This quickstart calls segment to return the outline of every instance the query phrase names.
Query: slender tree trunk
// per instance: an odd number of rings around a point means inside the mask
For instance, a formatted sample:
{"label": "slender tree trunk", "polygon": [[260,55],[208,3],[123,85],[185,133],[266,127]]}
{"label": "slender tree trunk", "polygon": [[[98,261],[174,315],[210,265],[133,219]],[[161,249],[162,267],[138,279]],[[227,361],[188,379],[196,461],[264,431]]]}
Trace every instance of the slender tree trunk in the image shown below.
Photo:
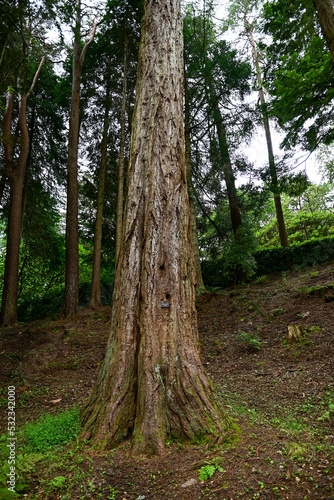
{"label": "slender tree trunk", "polygon": [[80,0],[77,0],[77,9],[74,42],[72,74],[72,87],[69,129],[68,157],[67,170],[67,205],[66,228],[66,255],[65,288],[64,313],[65,317],[75,316],[77,312],[79,301],[79,262],[78,239],[78,178],[77,180],[78,168],[77,164],[78,156],[78,152],[80,116],[80,88],[82,68],[87,50],[93,41],[95,33],[96,25],[94,24],[89,40],[85,45],[80,54],[81,28],[81,5]]}
{"label": "slender tree trunk", "polygon": [[80,1],[78,1],[74,43],[72,73],[72,89],[69,128],[68,157],[67,174],[67,205],[66,228],[66,259],[65,282],[65,294],[64,313],[66,317],[74,315],[77,313],[79,298],[79,263],[78,240],[78,187],[77,170],[78,149],[79,133],[80,91],[81,76],[80,57],[80,34],[81,24]]}
{"label": "slender tree trunk", "polygon": [[[17,321],[18,276],[19,264],[19,253],[21,237],[21,228],[23,199],[22,194],[25,169],[29,151],[29,140],[28,129],[26,119],[26,107],[27,99],[26,95],[19,95],[19,118],[20,140],[20,155],[16,166],[14,167],[11,153],[7,160],[7,169],[10,182],[10,203],[7,234],[7,245],[5,271],[1,318],[2,324],[10,324]],[[9,107],[13,105],[13,93],[9,98],[11,104],[8,103]],[[10,128],[10,121],[8,120],[8,124]],[[5,121],[9,118],[5,117]]]}
{"label": "slender tree trunk", "polygon": [[113,303],[112,329],[104,362],[85,411],[83,436],[93,441],[102,450],[116,445],[132,434],[135,453],[162,453],[168,435],[188,440],[220,435],[231,425],[228,417],[220,412],[212,385],[205,373],[200,359],[195,302],[195,270],[192,243],[188,194],[186,181],[185,144],[183,124],[183,59],[181,0],[146,0],[144,4],[144,16],[139,58],[136,102],[133,120],[127,193],[121,251],[115,277],[115,295]]}
{"label": "slender tree trunk", "polygon": [[270,127],[267,110],[267,105],[265,100],[262,82],[261,72],[256,44],[253,36],[252,27],[245,18],[245,25],[249,35],[253,53],[259,88],[259,93],[262,110],[264,126],[266,138],[269,162],[269,168],[271,180],[272,191],[274,195],[274,199],[278,229],[281,245],[282,247],[286,247],[288,244],[287,234],[285,224],[278,184],[277,172],[275,162],[271,137]]}
{"label": "slender tree trunk", "polygon": [[94,240],[93,265],[90,299],[88,307],[92,309],[98,308],[102,305],[101,298],[101,285],[100,281],[101,271],[101,259],[102,237],[103,214],[103,210],[105,186],[105,177],[107,161],[107,152],[108,138],[110,103],[110,70],[111,62],[109,59],[107,68],[106,85],[106,93],[104,117],[103,133],[101,155],[101,161],[99,175],[99,183],[97,201],[97,207],[95,223]]}
{"label": "slender tree trunk", "polygon": [[117,267],[117,263],[119,259],[122,240],[123,214],[124,183],[125,146],[125,138],[126,116],[127,88],[128,55],[128,38],[126,33],[125,35],[124,58],[123,90],[122,95],[121,129],[119,163],[118,185],[117,208],[116,231],[116,240],[115,263],[115,268]]}
{"label": "slender tree trunk", "polygon": [[14,98],[14,94],[10,92],[7,93],[7,98],[3,130],[3,141],[5,153],[5,162],[6,170],[10,185],[10,202],[7,233],[7,241],[4,282],[1,311],[1,324],[7,325],[17,322],[17,316],[18,283],[19,275],[19,258],[22,224],[23,190],[24,175],[29,153],[29,136],[27,124],[27,101],[37,81],[40,72],[44,63],[43,57],[40,64],[36,72],[30,89],[28,93],[19,94],[19,116],[18,123],[20,135],[20,150],[18,159],[15,166],[13,159],[13,141],[11,133],[11,127],[13,115]]}
{"label": "slender tree trunk", "polygon": [[23,185],[22,198],[22,203],[21,224],[21,232],[22,232],[27,200],[29,188],[29,169],[31,162],[31,153],[32,143],[34,139],[35,124],[36,106],[34,106],[32,110],[30,124],[29,129],[30,127],[29,136],[29,151],[27,160],[26,165],[24,181]]}
{"label": "slender tree trunk", "polygon": [[200,260],[199,245],[194,198],[194,191],[192,179],[191,150],[190,121],[189,101],[187,81],[185,77],[185,152],[185,156],[188,188],[190,212],[191,228],[193,249],[194,253],[197,282],[196,294],[200,295],[206,292],[206,289],[203,280]]}
{"label": "slender tree trunk", "polygon": [[239,206],[239,200],[235,184],[235,180],[229,154],[226,136],[226,131],[223,123],[223,119],[217,101],[213,109],[214,117],[219,143],[220,154],[222,162],[222,166],[227,190],[233,232],[236,237],[237,231],[242,224],[242,219]]}
{"label": "slender tree trunk", "polygon": [[194,193],[198,204],[203,214],[209,221],[215,229],[217,233],[222,242],[225,238],[225,235],[223,234],[218,226],[215,222],[210,216],[201,202],[198,196],[196,196],[196,193]]}
{"label": "slender tree trunk", "polygon": [[[68,156],[67,175],[67,205],[66,228],[66,260],[65,283],[65,296],[64,313],[66,317],[77,314],[79,298],[79,264],[78,241],[78,188],[77,169],[79,130],[80,87],[81,79],[79,35],[76,32],[75,36],[73,57],[72,76],[72,89],[70,115],[69,130]],[[80,30],[80,14],[78,9],[76,30]]]}
{"label": "slender tree trunk", "polygon": [[0,205],[1,207],[4,192],[8,181],[7,176],[7,174],[5,168],[4,169],[1,174],[0,181]]}
{"label": "slender tree trunk", "polygon": [[323,35],[326,41],[331,55],[332,61],[332,65],[334,68],[334,5],[333,0],[313,0],[314,5],[318,13],[319,20]]}

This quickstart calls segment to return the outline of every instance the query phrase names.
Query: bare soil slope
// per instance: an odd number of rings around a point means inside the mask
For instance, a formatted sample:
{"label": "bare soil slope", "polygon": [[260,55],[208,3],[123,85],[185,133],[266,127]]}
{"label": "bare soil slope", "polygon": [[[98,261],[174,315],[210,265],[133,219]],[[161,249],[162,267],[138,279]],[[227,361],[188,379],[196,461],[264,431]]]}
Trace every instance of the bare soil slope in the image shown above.
{"label": "bare soil slope", "polygon": [[[249,284],[214,293],[210,292],[198,299],[198,318],[203,361],[224,402],[241,429],[226,437],[221,445],[210,449],[203,445],[190,446],[168,442],[165,457],[135,457],[131,456],[131,441],[126,441],[118,450],[100,454],[81,443],[72,443],[44,455],[30,458],[32,465],[23,467],[24,484],[19,498],[38,499],[168,500],[225,499],[334,499],[334,292],[331,286],[334,282],[334,265],[323,266],[259,280]],[[7,387],[14,384],[17,395],[17,429],[44,413],[54,413],[83,403],[87,398],[103,359],[110,326],[110,307],[94,312],[82,309],[76,321],[70,322],[58,318],[13,326],[0,330],[1,424],[2,433],[7,427]],[[304,333],[298,341],[290,343],[286,340],[288,325],[301,325]],[[204,469],[201,482],[198,473]]]}

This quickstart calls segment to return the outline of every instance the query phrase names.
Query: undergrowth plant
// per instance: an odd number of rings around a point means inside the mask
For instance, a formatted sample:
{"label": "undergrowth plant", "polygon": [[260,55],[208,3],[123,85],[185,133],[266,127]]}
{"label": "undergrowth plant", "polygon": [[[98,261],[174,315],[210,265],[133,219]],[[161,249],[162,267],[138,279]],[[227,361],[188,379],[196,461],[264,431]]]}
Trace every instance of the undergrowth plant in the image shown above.
{"label": "undergrowth plant", "polygon": [[263,346],[264,342],[259,339],[259,335],[258,334],[248,333],[240,330],[237,337],[238,341],[250,350],[258,350]]}
{"label": "undergrowth plant", "polygon": [[198,469],[199,477],[199,481],[204,481],[209,479],[213,476],[216,471],[221,472],[225,472],[225,470],[218,464],[214,464],[208,463],[208,464]]}
{"label": "undergrowth plant", "polygon": [[[38,463],[52,464],[54,461],[59,462],[59,457],[54,453],[61,453],[61,446],[68,443],[76,438],[80,429],[79,409],[73,408],[53,416],[48,414],[40,417],[37,421],[26,424],[18,433],[18,443],[20,443],[16,450],[15,472],[16,476],[15,493],[9,492],[7,486],[7,476],[10,466],[8,460],[9,453],[7,445],[8,437],[5,433],[0,438],[0,499],[21,498],[29,489],[30,478]],[[64,488],[65,482],[65,477],[59,475],[47,484],[47,488],[51,490]]]}
{"label": "undergrowth plant", "polygon": [[68,442],[76,438],[80,429],[79,409],[75,408],[60,413],[55,416],[52,416],[48,414],[41,416],[37,422],[31,422],[25,427],[24,434],[29,448],[33,451],[43,451]]}

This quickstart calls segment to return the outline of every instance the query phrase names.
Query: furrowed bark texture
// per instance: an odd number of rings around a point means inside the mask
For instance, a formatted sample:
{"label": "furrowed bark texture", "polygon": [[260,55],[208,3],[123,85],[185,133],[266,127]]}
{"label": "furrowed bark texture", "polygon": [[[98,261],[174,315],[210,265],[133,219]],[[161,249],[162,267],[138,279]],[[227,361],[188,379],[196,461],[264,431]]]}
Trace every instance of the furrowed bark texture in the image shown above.
{"label": "furrowed bark texture", "polygon": [[[186,174],[183,121],[183,53],[181,8],[179,0],[147,0],[144,5],[145,10],[139,58],[136,104],[134,113],[131,144],[127,200],[125,210],[123,241],[116,276],[111,335],[108,344],[106,356],[95,387],[85,410],[83,438],[91,439],[102,449],[114,446],[132,434],[135,452],[162,453],[168,436],[192,440],[221,433],[230,426],[230,420],[219,410],[212,385],[205,373],[199,355],[197,323],[195,304],[195,275]],[[169,303],[169,307],[162,307],[162,302]]]}
{"label": "furrowed bark texture", "polygon": [[319,20],[321,28],[329,49],[331,56],[332,61],[332,65],[334,68],[334,5],[333,0],[313,0],[314,5],[318,13]]}

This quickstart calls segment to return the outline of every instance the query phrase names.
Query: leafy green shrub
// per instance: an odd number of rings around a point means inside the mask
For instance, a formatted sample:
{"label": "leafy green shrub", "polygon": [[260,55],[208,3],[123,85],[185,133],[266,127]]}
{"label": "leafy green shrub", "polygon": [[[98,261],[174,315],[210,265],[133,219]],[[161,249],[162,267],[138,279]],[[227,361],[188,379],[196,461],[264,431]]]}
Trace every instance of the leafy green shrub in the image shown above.
{"label": "leafy green shrub", "polygon": [[223,288],[227,286],[231,283],[231,277],[229,272],[228,272],[226,263],[224,258],[217,259],[208,261],[204,261],[201,263],[202,275],[204,283],[208,287],[212,287]]}
{"label": "leafy green shrub", "polygon": [[254,255],[257,265],[257,275],[261,275],[270,272],[275,273],[288,270],[291,264],[297,266],[304,267],[325,262],[334,259],[334,237],[327,237],[329,238],[317,239],[311,239],[305,242],[297,243],[286,248],[270,248],[258,251]]}
{"label": "leafy green shrub", "polygon": [[53,315],[60,312],[64,301],[64,284],[53,288],[44,293],[38,293],[34,295],[30,294],[19,299],[18,306],[18,317],[19,321],[30,321],[43,318],[46,316]]}
{"label": "leafy green shrub", "polygon": [[67,443],[76,438],[80,429],[79,409],[74,408],[53,416],[47,414],[43,416],[36,422],[29,423],[25,428],[24,432],[29,448],[34,451],[44,451],[53,447]]}
{"label": "leafy green shrub", "polygon": [[276,273],[290,269],[289,268],[289,256],[287,250],[281,247],[273,247],[258,251],[253,255],[256,261],[257,267],[256,275],[259,276],[271,273]]}
{"label": "leafy green shrub", "polygon": [[[290,269],[292,265],[297,266],[304,267],[322,263],[334,259],[334,237],[319,239],[312,239],[302,243],[297,243],[286,248],[278,247],[274,247],[268,248],[254,252],[253,257],[244,255],[244,262],[243,269],[246,269],[245,278],[251,278],[254,261],[256,264],[256,275],[259,276],[286,271]],[[242,260],[241,254],[236,254],[234,265],[228,255],[220,258],[208,261],[203,261],[201,264],[204,283],[208,287],[224,288],[232,283],[236,273],[236,269]]]}
{"label": "leafy green shrub", "polygon": [[199,474],[199,480],[202,481],[206,480],[212,477],[214,474],[216,470],[216,467],[213,465],[205,465],[198,470]]}
{"label": "leafy green shrub", "polygon": [[262,347],[263,343],[259,338],[258,334],[253,334],[242,331],[239,331],[237,339],[241,343],[249,349],[252,350],[258,350]]}

